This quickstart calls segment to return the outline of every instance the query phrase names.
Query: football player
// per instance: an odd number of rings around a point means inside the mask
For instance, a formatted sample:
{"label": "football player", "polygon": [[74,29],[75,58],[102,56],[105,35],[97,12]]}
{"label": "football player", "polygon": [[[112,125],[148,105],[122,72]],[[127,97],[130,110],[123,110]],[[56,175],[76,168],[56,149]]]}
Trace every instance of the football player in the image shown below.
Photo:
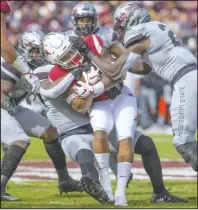
{"label": "football player", "polygon": [[[143,163],[146,171],[149,175],[151,179],[154,191],[154,193],[151,199],[151,202],[160,202],[158,201],[167,202],[186,202],[186,200],[177,197],[172,195],[165,189],[162,176],[162,172],[159,157],[155,146],[151,138],[147,137],[140,133],[141,132],[135,131],[135,143],[137,140],[137,144],[135,146],[135,152],[142,155]],[[53,60],[63,67],[63,69],[59,68],[54,69],[54,72],[59,73],[59,77],[63,77],[62,82],[64,79],[64,75],[66,75],[64,68],[68,69],[67,68],[71,66],[71,64],[78,66],[80,64],[76,63],[79,59],[73,61],[70,56],[66,53],[69,52],[68,48],[63,43],[66,38],[60,35],[57,38],[55,34],[53,39],[52,37],[51,45],[49,41],[45,49],[47,57],[51,63]],[[74,138],[66,136],[64,143],[62,143],[63,148],[68,155],[73,159],[76,160],[76,155],[80,146],[74,146],[72,149],[72,145],[80,145],[82,140],[84,145],[86,143],[90,140],[85,141],[84,138]],[[64,122],[64,120],[58,120],[57,116],[54,124],[59,127],[63,125],[59,122]],[[72,46],[69,42],[69,49],[73,49],[73,53],[70,55],[79,55],[75,49],[74,50]],[[58,100],[54,100],[53,104],[55,104],[60,110],[60,106]],[[114,153],[114,166],[117,166],[116,153]],[[65,101],[62,99],[63,107],[64,111],[64,106],[67,107],[63,102]],[[51,73],[50,80],[54,80]],[[114,172],[116,175],[116,167],[114,167]],[[55,113],[51,118],[55,117]],[[76,144],[72,144],[73,141]],[[78,118],[77,122],[80,121]]]}
{"label": "football player", "polygon": [[32,92],[38,93],[39,92],[40,84],[39,79],[35,76],[30,68],[27,63],[21,55],[17,53],[17,52],[13,47],[9,41],[7,37],[6,32],[5,25],[7,16],[8,16],[11,14],[12,10],[10,3],[7,1],[1,1],[1,57],[2,55],[1,61],[2,59],[4,60],[11,65],[12,65],[12,67],[16,69],[23,74],[24,78],[32,85]]}
{"label": "football player", "polygon": [[[156,21],[152,21],[148,12],[142,2],[136,1],[125,3],[118,7],[114,14],[114,28],[118,35],[118,39],[122,41],[126,48],[126,51],[118,58],[114,64],[102,61],[99,57],[92,53],[80,37],[73,37],[71,40],[79,50],[80,52],[84,52],[102,71],[112,79],[117,79],[123,75],[128,70],[132,68],[136,64],[138,60],[142,59],[146,63],[160,76],[169,82],[174,90],[173,93],[171,107],[171,116],[173,135],[174,133],[173,143],[176,149],[183,158],[186,163],[190,164],[193,169],[197,172],[197,143],[195,139],[195,134],[197,127],[197,63],[196,58],[175,39],[175,35],[172,31],[166,24]],[[139,70],[140,73],[144,72],[144,68]],[[104,83],[99,85],[104,88]],[[86,88],[91,90],[92,88],[88,87]],[[87,86],[84,83],[84,88]],[[193,112],[188,111],[193,109]]]}
{"label": "football player", "polygon": [[[89,2],[79,2],[74,8],[72,12],[72,19],[74,26],[74,30],[67,31],[66,34],[73,36],[77,36],[83,37],[89,34],[97,34],[103,41],[104,48],[108,50],[114,58],[118,58],[125,52],[125,48],[119,40],[117,40],[117,36],[112,28],[108,27],[98,27],[97,25],[98,17],[95,9],[93,5]],[[158,202],[162,197],[164,203],[165,202],[182,202],[179,198],[172,196],[164,187],[162,179],[161,167],[159,157],[156,150],[154,143],[151,138],[143,134],[136,130],[135,136],[139,136],[138,141],[136,146],[135,144],[135,153],[141,154],[144,166],[151,179],[154,188],[154,192],[150,202]],[[133,70],[133,73],[146,74],[150,72],[151,68],[150,66],[143,62],[139,62],[129,71]],[[108,92],[108,97],[112,98],[116,97],[121,91],[121,86],[119,83],[118,86],[111,88]],[[110,156],[110,166],[113,171],[117,176],[117,166],[116,162],[117,158],[115,154],[111,153]],[[104,90],[104,86],[101,82],[100,82],[93,86],[95,92]],[[100,57],[102,62],[108,58],[107,51],[102,51]],[[113,138],[109,138],[109,139],[113,145]],[[156,152],[144,152],[152,150]],[[129,181],[131,180],[132,175],[131,173]],[[154,169],[154,165],[159,166]],[[159,180],[161,180],[159,185],[157,184]],[[152,172],[157,169],[156,173]],[[104,79],[104,84],[107,82]],[[149,153],[150,158],[147,157]],[[109,61],[113,61],[110,58]]]}
{"label": "football player", "polygon": [[[88,115],[83,115],[86,111],[87,107],[83,99],[77,98],[75,94],[70,91],[74,89],[70,88],[75,84],[75,79],[72,84],[69,85],[63,94],[51,97],[49,94],[45,94],[46,92],[42,91],[42,96],[46,97],[45,103],[48,108],[47,114],[48,118],[58,130],[60,137],[60,143],[66,155],[70,157],[75,162],[79,163],[82,174],[81,182],[83,185],[86,192],[101,203],[108,203],[109,199],[99,182],[99,176],[97,170],[94,165],[94,155],[92,151],[91,144],[93,137],[93,132],[90,124]],[[78,65],[82,62],[83,58],[78,53],[76,49],[74,52],[68,37],[60,33],[53,32],[46,35],[43,42],[43,46],[47,61],[54,64],[54,67],[50,69],[49,73],[45,80],[42,80],[41,90],[49,88],[51,84],[55,85],[53,88],[60,84],[70,74],[78,67],[79,67],[80,76],[85,68]],[[42,67],[38,67],[34,72],[41,75],[43,70]],[[66,63],[64,60],[68,61],[68,59],[71,61]],[[69,54],[71,52],[74,57]],[[89,100],[87,105],[90,105]]]}
{"label": "football player", "polygon": [[[58,141],[58,135],[57,130],[46,118],[26,108],[20,106],[19,103],[30,93],[32,93],[32,86],[26,80],[20,72],[19,72],[9,64],[4,61],[1,66],[1,142],[9,146],[9,147],[3,158],[1,168],[1,200],[13,201],[18,199],[6,193],[6,187],[8,182],[26,151],[30,143],[30,139],[28,135],[39,137],[43,140],[45,149],[49,156],[51,158],[58,175],[58,186],[60,193],[72,191],[83,191],[80,182],[74,180],[69,176],[66,165],[65,155]],[[43,37],[38,35],[38,33],[30,31],[28,41],[26,38],[25,43],[32,46],[32,48],[39,48]]]}

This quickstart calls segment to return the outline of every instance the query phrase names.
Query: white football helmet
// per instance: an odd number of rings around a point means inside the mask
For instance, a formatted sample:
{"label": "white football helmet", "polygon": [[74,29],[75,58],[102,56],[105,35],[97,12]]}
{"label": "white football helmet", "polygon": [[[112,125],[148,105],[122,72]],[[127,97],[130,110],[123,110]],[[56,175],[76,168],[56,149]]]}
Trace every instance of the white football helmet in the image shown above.
{"label": "white football helmet", "polygon": [[42,41],[45,35],[42,31],[28,30],[29,31],[25,31],[20,38],[17,43],[17,49],[22,55],[26,60],[28,63],[36,67],[42,65],[45,61],[45,59],[42,50]]}
{"label": "white football helmet", "polygon": [[52,64],[57,64],[66,69],[72,69],[77,67],[82,64],[84,57],[79,52],[73,45],[74,44],[69,41],[69,36],[65,34],[56,32],[51,32],[44,37],[43,44],[43,49],[46,60]]}

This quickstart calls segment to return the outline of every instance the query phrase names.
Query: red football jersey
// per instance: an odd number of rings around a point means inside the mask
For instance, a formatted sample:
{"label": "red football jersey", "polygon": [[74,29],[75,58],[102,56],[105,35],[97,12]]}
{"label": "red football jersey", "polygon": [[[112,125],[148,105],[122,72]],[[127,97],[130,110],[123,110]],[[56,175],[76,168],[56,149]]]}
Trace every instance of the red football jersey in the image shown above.
{"label": "red football jersey", "polygon": [[[94,53],[98,56],[100,56],[102,49],[103,45],[103,41],[98,35],[92,34],[85,37],[84,36],[84,40],[87,44],[90,49]],[[59,65],[55,65],[51,70],[48,76],[50,81],[55,81],[60,78],[68,74],[70,70],[64,69],[60,66]],[[94,101],[99,101],[108,99],[108,98],[105,91],[103,94],[97,97]],[[72,86],[77,83],[76,82],[75,80],[74,80],[71,86]]]}

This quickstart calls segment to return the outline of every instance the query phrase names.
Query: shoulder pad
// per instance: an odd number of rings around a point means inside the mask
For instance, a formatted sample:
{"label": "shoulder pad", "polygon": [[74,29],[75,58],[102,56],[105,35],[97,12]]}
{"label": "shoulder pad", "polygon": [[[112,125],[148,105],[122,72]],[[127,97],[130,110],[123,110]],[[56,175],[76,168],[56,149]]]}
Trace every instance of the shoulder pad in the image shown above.
{"label": "shoulder pad", "polygon": [[130,28],[129,28],[125,34],[124,39],[124,44],[126,48],[129,47],[129,46],[141,41],[147,38],[144,28],[142,24],[139,25],[135,26],[134,26]]}
{"label": "shoulder pad", "polygon": [[116,35],[113,29],[114,28],[108,27],[102,27],[95,33],[99,36],[100,36],[103,41],[104,45],[104,47],[108,48],[107,49],[116,41],[116,36],[114,35]]}

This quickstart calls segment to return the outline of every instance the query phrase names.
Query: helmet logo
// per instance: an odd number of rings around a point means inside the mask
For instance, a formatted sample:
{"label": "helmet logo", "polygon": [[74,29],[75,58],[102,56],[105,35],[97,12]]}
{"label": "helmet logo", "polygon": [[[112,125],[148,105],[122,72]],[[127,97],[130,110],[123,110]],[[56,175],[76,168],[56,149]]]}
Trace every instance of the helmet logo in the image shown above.
{"label": "helmet logo", "polygon": [[136,10],[144,8],[143,7],[143,5],[141,4],[137,4],[139,5],[132,5],[126,8],[125,10],[126,12],[130,12],[134,13],[135,11]]}
{"label": "helmet logo", "polygon": [[122,13],[117,19],[116,26],[119,26],[122,22],[127,16],[127,14],[126,13]]}

